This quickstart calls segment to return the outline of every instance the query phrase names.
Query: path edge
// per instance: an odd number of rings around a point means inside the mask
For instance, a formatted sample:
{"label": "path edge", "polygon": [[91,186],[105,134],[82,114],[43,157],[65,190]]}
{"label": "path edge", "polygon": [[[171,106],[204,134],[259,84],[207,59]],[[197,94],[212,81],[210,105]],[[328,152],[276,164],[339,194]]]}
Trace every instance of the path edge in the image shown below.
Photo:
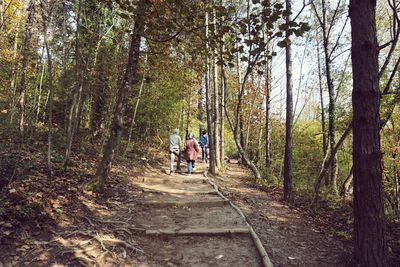
{"label": "path edge", "polygon": [[242,211],[220,192],[218,187],[207,174],[206,170],[203,174],[207,179],[210,185],[212,185],[219,196],[229,203],[234,210],[245,220],[246,224],[249,228],[252,239],[259,253],[262,258],[262,260],[264,267],[273,267],[273,265],[263,245],[262,244],[260,239],[255,231],[248,221],[247,218]]}

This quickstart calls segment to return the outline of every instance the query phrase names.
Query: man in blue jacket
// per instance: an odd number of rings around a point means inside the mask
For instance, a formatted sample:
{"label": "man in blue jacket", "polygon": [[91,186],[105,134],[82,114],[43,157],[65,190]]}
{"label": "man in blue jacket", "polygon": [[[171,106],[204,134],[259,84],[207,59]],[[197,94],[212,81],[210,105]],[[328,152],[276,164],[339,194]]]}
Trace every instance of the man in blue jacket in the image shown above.
{"label": "man in blue jacket", "polygon": [[207,134],[205,130],[203,130],[200,137],[199,143],[202,150],[202,161],[204,161],[204,159],[207,163],[208,155],[208,138]]}

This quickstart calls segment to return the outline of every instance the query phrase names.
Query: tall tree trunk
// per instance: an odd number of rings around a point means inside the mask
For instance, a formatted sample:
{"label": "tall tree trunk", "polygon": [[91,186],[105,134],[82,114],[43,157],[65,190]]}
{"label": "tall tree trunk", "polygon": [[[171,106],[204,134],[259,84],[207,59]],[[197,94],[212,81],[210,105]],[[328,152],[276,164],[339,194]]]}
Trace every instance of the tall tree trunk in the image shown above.
{"label": "tall tree trunk", "polygon": [[192,103],[191,94],[188,94],[187,103],[186,121],[186,136],[188,136],[190,131],[191,114],[192,110]]}
{"label": "tall tree trunk", "polygon": [[[228,109],[226,103],[226,98],[223,106],[226,118],[231,129],[232,130],[235,143],[243,163],[250,168],[254,175],[256,179],[261,179],[261,175],[257,167],[248,157],[246,152],[243,148],[240,143],[239,130],[239,116],[237,115],[241,113],[242,96],[243,98],[244,89],[248,76],[251,71],[251,67],[249,65],[248,68],[241,84],[237,85],[242,89],[239,89],[238,101],[235,114],[234,115],[234,121],[230,118]],[[228,84],[226,80],[226,76],[223,74],[223,80],[225,87],[225,91],[228,92]]]}
{"label": "tall tree trunk", "polygon": [[[322,14],[323,15],[319,16],[315,5],[313,3],[313,7],[321,28],[322,29],[323,45],[323,49],[325,62],[325,74],[328,90],[329,99],[328,110],[328,131],[329,149],[331,156],[336,145],[335,134],[336,107],[335,106],[336,99],[332,76],[331,73],[331,60],[330,55],[332,51],[329,51],[330,47],[330,35],[329,37],[330,30],[328,30],[327,19],[327,13],[326,0],[321,0],[322,10]],[[333,193],[337,195],[338,194],[337,183],[338,167],[337,158],[336,154],[332,162],[330,167],[329,180]],[[334,18],[332,18],[331,25],[334,23]]]}
{"label": "tall tree trunk", "polygon": [[[285,142],[284,165],[284,200],[290,202],[292,201],[292,179],[293,175],[292,170],[292,139],[293,117],[293,97],[292,64],[292,57],[291,44],[288,44],[285,49],[286,49],[286,106],[286,127]],[[291,0],[286,0],[286,10],[291,13]],[[285,19],[288,24],[290,20],[290,15]],[[286,38],[290,38],[287,32],[286,34]]]}
{"label": "tall tree trunk", "polygon": [[387,248],[385,235],[384,197],[382,183],[382,168],[381,161],[382,157],[380,143],[380,118],[379,107],[380,99],[378,69],[378,47],[376,35],[376,24],[375,17],[376,1],[362,0],[351,0],[349,14],[351,19],[353,86],[352,100],[353,110],[353,154],[354,198],[353,202],[354,208],[354,255],[358,263],[363,266],[387,266],[386,258],[387,254]]}
{"label": "tall tree trunk", "polygon": [[15,112],[15,99],[16,89],[17,73],[18,66],[19,64],[17,59],[18,55],[18,41],[19,29],[19,25],[16,25],[16,30],[14,39],[13,58],[13,63],[14,63],[12,71],[12,77],[10,85],[10,88],[11,92],[10,97],[11,97],[9,102],[10,104],[9,109],[10,107],[10,123],[12,126]]}
{"label": "tall tree trunk", "polygon": [[[224,136],[225,128],[225,122],[224,105],[226,96],[225,93],[225,84],[224,77],[225,75],[223,55],[224,51],[224,47],[222,44],[220,47],[220,56],[221,64],[220,68],[221,72],[221,79],[220,96],[221,94],[220,101],[220,107],[221,105],[220,114],[220,147],[219,145],[220,151],[220,156],[221,168],[224,169],[225,152],[225,140]],[[224,37],[223,40],[224,42]]]}
{"label": "tall tree trunk", "polygon": [[207,119],[207,123],[209,142],[209,151],[210,149],[209,156],[210,160],[209,161],[209,168],[211,173],[214,174],[216,173],[216,167],[215,150],[213,130],[212,112],[211,105],[210,79],[210,62],[208,52],[209,54],[209,46],[208,42],[209,32],[209,14],[207,11],[205,15],[206,23],[206,53],[207,51],[206,60],[206,73],[205,77],[206,97],[206,107]]}
{"label": "tall tree trunk", "polygon": [[[330,148],[330,153],[333,153],[333,149],[336,145],[335,134],[336,134],[335,125],[336,124],[335,119],[336,121],[335,95],[333,86],[333,82],[331,78],[330,62],[326,58],[326,75],[328,84],[329,104],[328,110],[329,116],[328,128],[328,132]],[[338,168],[337,157],[337,153],[332,161],[330,173],[330,182],[333,193],[337,195],[338,193],[337,184]],[[327,52],[325,52],[325,56],[328,57]],[[328,49],[323,49],[326,51]]]}
{"label": "tall tree trunk", "polygon": [[128,139],[127,143],[126,148],[123,153],[123,156],[125,156],[130,146],[132,135],[133,129],[136,122],[136,117],[138,108],[143,90],[144,86],[146,72],[148,57],[148,56],[146,53],[145,60],[145,61],[143,65],[143,74],[139,90],[137,98],[135,105],[133,114],[131,124],[129,131]]}
{"label": "tall tree trunk", "polygon": [[[214,73],[213,77],[214,99],[214,114],[213,118],[214,122],[214,129],[213,127],[214,135],[215,152],[216,168],[221,169],[220,146],[220,142],[219,119],[219,100],[218,77],[218,62],[217,64],[218,51],[216,47],[214,50],[213,61],[213,65]],[[214,34],[217,35],[217,22],[216,11],[217,10],[213,9]]]}
{"label": "tall tree trunk", "polygon": [[47,83],[48,83],[49,98],[47,106],[48,106],[48,142],[47,161],[48,169],[51,174],[51,162],[52,142],[53,120],[53,96],[54,92],[53,85],[53,70],[52,57],[48,43],[47,36],[47,27],[44,38],[44,40],[46,49],[48,70],[48,79]]}
{"label": "tall tree trunk", "polygon": [[[242,122],[243,124],[243,119],[241,114],[237,114],[234,116],[238,117],[238,126],[239,142],[244,151],[245,151],[244,140]],[[236,57],[237,63],[237,67],[236,65],[237,71],[237,76],[238,90],[238,94],[240,94],[240,90],[242,82],[241,71],[241,69],[240,52],[237,52],[237,59]],[[241,161],[244,165],[245,163],[245,161],[242,157],[240,153]]]}
{"label": "tall tree trunk", "polygon": [[[239,117],[235,116],[235,122],[232,122],[232,121],[229,116],[227,106],[225,100],[224,107],[224,111],[228,122],[231,129],[233,133],[234,140],[240,156],[243,161],[244,164],[250,168],[253,173],[255,177],[256,180],[261,179],[261,175],[257,167],[249,158],[246,153],[246,152],[241,145],[240,142],[238,130],[238,118]],[[224,76],[225,91],[228,87],[226,80],[226,77]]]}
{"label": "tall tree trunk", "polygon": [[137,70],[140,52],[140,47],[141,37],[144,26],[143,19],[146,8],[146,0],[140,0],[138,4],[133,31],[131,35],[131,40],[127,65],[123,81],[118,91],[117,95],[116,104],[113,116],[113,120],[110,129],[110,136],[104,148],[104,152],[101,160],[99,163],[96,173],[96,178],[94,186],[96,190],[101,190],[105,182],[109,175],[114,158],[116,150],[118,146],[122,132],[123,126],[123,116],[128,98],[129,93],[132,87],[133,81],[137,74]]}
{"label": "tall tree trunk", "polygon": [[[323,151],[324,159],[328,152],[328,140],[326,130],[325,105],[324,107],[323,91],[322,78],[321,66],[319,48],[319,40],[317,36],[317,56],[318,68],[319,88],[320,97],[321,117],[322,135]],[[325,175],[325,185],[327,188],[330,184],[330,179],[329,175]]]}
{"label": "tall tree trunk", "polygon": [[[272,80],[271,73],[272,61],[271,59],[267,59],[265,74],[265,102],[266,100],[265,107],[265,115],[266,119],[265,124],[266,131],[265,142],[265,153],[266,159],[265,157],[265,162],[267,169],[271,166],[272,160],[271,134],[271,119],[270,115],[271,105],[271,88]],[[269,53],[269,49],[267,49],[267,53]]]}
{"label": "tall tree trunk", "polygon": [[23,55],[22,61],[21,72],[20,89],[19,106],[20,114],[19,129],[21,137],[22,138],[24,134],[25,119],[26,95],[26,79],[27,71],[29,60],[30,52],[31,32],[34,20],[35,8],[35,0],[30,0],[28,8],[28,16],[25,24],[24,31]]}
{"label": "tall tree trunk", "polygon": [[82,96],[83,86],[83,78],[81,74],[82,71],[80,61],[81,63],[80,45],[79,40],[80,36],[81,24],[81,0],[78,0],[78,10],[76,22],[77,24],[76,28],[75,41],[75,83],[76,83],[73,94],[71,107],[70,108],[68,119],[67,135],[66,142],[66,147],[64,157],[63,166],[65,170],[68,166],[72,149],[73,138],[78,125],[79,114]]}
{"label": "tall tree trunk", "polygon": [[[43,82],[45,71],[45,66],[44,61],[40,60],[41,63],[42,61],[42,69],[39,80],[39,87],[37,95],[37,101],[37,103],[35,99],[34,103],[35,102],[33,106],[36,107],[36,121],[40,120],[39,119],[40,110],[41,104],[40,106],[41,100],[42,90],[43,86]],[[36,95],[36,91],[38,90],[35,90],[35,95]],[[43,49],[42,52],[43,53],[44,53]],[[36,96],[34,97],[36,98]]]}
{"label": "tall tree trunk", "polygon": [[[324,156],[328,151],[328,146],[326,130],[325,105],[324,107],[324,104],[323,93],[322,76],[320,59],[319,46],[318,37],[317,40],[317,55],[318,71],[319,85],[320,101],[321,115],[322,141],[323,145],[322,150]],[[325,184],[328,185],[329,181],[328,179]]]}

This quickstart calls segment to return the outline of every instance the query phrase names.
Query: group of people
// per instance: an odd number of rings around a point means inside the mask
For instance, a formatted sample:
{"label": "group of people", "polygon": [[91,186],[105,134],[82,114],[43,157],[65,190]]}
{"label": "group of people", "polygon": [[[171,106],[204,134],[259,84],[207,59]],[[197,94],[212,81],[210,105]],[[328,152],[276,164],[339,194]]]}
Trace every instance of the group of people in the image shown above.
{"label": "group of people", "polygon": [[188,175],[190,175],[195,168],[195,164],[201,149],[202,160],[207,162],[208,154],[208,138],[207,134],[205,130],[202,131],[198,142],[195,138],[193,133],[188,133],[184,146],[182,145],[182,141],[178,129],[174,129],[169,139],[170,168],[169,173],[171,175],[174,171],[174,166],[175,158],[177,158],[177,172],[181,173],[181,162],[182,152],[184,153],[187,163],[187,167]]}

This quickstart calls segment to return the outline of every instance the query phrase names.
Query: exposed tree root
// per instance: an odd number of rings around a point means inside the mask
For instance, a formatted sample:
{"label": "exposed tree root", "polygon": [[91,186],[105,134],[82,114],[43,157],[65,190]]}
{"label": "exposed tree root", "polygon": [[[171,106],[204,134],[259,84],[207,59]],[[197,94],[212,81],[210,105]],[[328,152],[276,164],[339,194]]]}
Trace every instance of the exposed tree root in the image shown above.
{"label": "exposed tree root", "polygon": [[[71,232],[67,231],[59,233],[53,231],[55,237],[50,242],[41,242],[40,245],[46,245],[58,247],[60,251],[56,254],[62,258],[66,254],[70,255],[70,261],[76,261],[85,266],[104,266],[108,257],[118,257],[117,254],[121,257],[125,259],[127,258],[128,251],[139,252],[143,253],[142,249],[137,247],[130,241],[130,242],[111,236],[102,236],[97,233],[98,232],[75,230]],[[121,231],[129,235],[129,239],[132,239],[132,233],[129,228],[122,227],[112,230],[117,231]],[[86,240],[77,241],[76,243],[76,238],[82,237]],[[70,238],[74,238],[75,242],[71,242]],[[91,219],[87,218],[89,223]],[[119,254],[114,252],[119,251]],[[122,224],[124,222],[118,222]],[[119,250],[116,250],[117,246]]]}

